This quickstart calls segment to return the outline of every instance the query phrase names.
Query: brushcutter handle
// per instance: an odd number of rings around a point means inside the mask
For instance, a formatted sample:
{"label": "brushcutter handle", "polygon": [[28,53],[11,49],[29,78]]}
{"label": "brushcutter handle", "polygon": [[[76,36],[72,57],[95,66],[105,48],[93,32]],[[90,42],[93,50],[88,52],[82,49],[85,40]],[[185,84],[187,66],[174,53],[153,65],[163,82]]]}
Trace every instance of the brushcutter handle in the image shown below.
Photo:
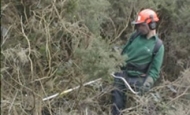
{"label": "brushcutter handle", "polygon": [[126,87],[128,87],[130,91],[134,94],[136,94],[136,95],[140,93],[135,91],[134,91],[126,80],[127,79],[125,79],[121,76],[116,76],[114,73],[114,71],[111,75],[115,78],[120,79],[125,83]]}

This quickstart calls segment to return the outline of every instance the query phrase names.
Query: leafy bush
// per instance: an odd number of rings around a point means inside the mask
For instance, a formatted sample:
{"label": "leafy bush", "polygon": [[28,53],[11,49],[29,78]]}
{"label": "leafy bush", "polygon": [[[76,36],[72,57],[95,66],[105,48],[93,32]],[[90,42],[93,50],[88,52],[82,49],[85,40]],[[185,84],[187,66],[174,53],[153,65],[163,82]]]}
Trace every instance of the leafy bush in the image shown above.
{"label": "leafy bush", "polygon": [[[162,74],[164,79],[162,79],[163,83],[151,91],[158,91],[162,97],[161,103],[152,101],[154,98],[149,99],[151,93],[139,98],[139,101],[134,97],[135,103],[131,103],[132,108],[128,108],[124,111],[131,111],[126,114],[138,113],[144,110],[144,105],[148,105],[145,110],[150,113],[149,108],[153,103],[153,110],[154,114],[173,114],[173,109],[176,113],[180,113],[183,109],[187,114],[189,101],[189,91],[188,80],[190,61],[189,57],[190,50],[188,46],[190,34],[187,30],[190,30],[189,15],[189,0],[154,1],[150,0],[146,1],[122,0],[117,1],[111,0],[100,0],[96,1],[90,0],[53,0],[40,1],[36,0],[30,1],[10,1],[3,0],[1,10],[2,15],[1,28],[2,35],[1,36],[1,103],[2,114],[18,114],[22,115],[29,114],[80,114],[104,114],[106,115],[110,113],[110,97],[109,93],[111,89],[111,79],[109,74],[113,71],[117,71],[119,64],[123,63],[123,58],[118,53],[113,51],[116,44],[120,46],[124,44],[133,30],[133,26],[129,23],[136,18],[136,14],[140,9],[148,7],[155,9],[158,13],[160,18],[160,22],[158,28],[158,34],[164,42],[166,50]],[[48,101],[42,101],[43,98],[52,94],[74,87],[80,85],[81,87],[70,94],[58,97]],[[90,80],[93,80],[100,77],[103,78],[103,85],[96,84],[104,89],[101,90],[93,86],[83,87],[82,84]],[[167,84],[173,85],[177,91],[178,94],[168,93]],[[124,41],[118,39],[122,37]],[[168,79],[174,82],[166,81]],[[154,102],[149,104],[150,101]]]}

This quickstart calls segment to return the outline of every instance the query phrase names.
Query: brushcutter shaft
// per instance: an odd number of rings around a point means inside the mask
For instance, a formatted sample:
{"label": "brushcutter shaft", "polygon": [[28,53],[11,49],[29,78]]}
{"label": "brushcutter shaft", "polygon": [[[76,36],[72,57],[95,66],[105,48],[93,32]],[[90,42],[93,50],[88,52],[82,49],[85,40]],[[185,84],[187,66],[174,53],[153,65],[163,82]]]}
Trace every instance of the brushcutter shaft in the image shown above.
{"label": "brushcutter shaft", "polygon": [[[57,97],[59,95],[68,94],[66,93],[72,92],[72,91],[77,89],[81,87],[80,86],[76,86],[76,87],[66,90],[60,93],[57,93],[53,95],[49,96],[45,98],[43,98],[43,102],[44,101]],[[86,82],[88,83],[83,84],[83,86],[89,85],[102,80],[101,79],[100,77],[99,79],[97,79],[92,81]]]}

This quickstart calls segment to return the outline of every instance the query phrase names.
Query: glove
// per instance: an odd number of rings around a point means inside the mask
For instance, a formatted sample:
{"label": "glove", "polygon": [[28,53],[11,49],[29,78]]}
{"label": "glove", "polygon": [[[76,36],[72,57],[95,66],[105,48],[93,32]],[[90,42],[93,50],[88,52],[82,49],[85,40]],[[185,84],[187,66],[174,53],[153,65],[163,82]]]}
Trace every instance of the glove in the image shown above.
{"label": "glove", "polygon": [[142,91],[145,92],[149,91],[152,87],[154,83],[154,81],[152,77],[148,76],[144,83],[143,82]]}

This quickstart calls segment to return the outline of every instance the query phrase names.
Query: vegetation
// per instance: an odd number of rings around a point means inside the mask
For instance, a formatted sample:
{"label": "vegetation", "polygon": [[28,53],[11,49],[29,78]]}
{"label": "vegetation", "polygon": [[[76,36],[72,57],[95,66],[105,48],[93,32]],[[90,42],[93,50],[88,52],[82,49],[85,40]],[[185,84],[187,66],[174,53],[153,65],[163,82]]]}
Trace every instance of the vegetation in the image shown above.
{"label": "vegetation", "polygon": [[[162,76],[158,84],[147,94],[141,97],[132,95],[128,104],[128,108],[124,109],[124,114],[129,115],[161,115],[165,114],[170,115],[190,115],[190,77],[190,47],[188,46],[190,42],[190,35],[188,31],[190,28],[190,19],[189,12],[190,0],[172,0],[168,1],[148,0],[144,1],[134,0],[99,0],[95,1],[91,0],[20,0],[2,0],[1,3],[1,114],[4,115],[93,115],[109,115],[111,104],[110,92],[112,88],[112,79],[109,74],[114,71],[118,71],[118,65],[123,63],[123,58],[114,49],[118,46],[124,45],[134,29],[130,22],[135,19],[135,17],[138,11],[143,8],[151,8],[158,12],[160,19],[157,30],[160,38],[163,40],[166,50],[161,74]],[[60,95],[55,98],[45,101],[42,100],[43,98],[74,87],[80,85],[79,89],[65,95]],[[102,78],[102,82],[88,86],[82,86],[84,83],[98,78]]]}

